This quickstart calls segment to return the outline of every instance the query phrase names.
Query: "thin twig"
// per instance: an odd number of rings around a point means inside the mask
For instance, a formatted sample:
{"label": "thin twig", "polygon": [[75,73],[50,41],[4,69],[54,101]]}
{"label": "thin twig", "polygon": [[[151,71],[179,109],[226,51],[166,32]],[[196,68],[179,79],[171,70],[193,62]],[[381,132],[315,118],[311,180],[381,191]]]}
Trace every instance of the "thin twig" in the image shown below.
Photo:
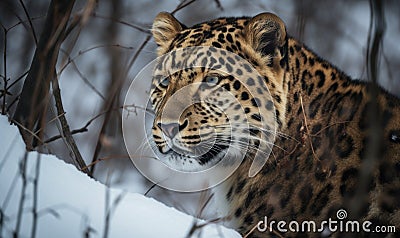
{"label": "thin twig", "polygon": [[[88,128],[92,122],[107,112],[102,112],[89,120],[84,126],[78,129],[73,130],[72,129],[71,134],[75,134],[84,132],[88,131]],[[50,138],[43,142],[46,143],[46,144],[54,141],[59,139],[63,137],[62,135],[58,135]]]}
{"label": "thin twig", "polygon": [[61,50],[61,52],[67,55],[68,55],[68,59],[66,63],[63,64],[58,72],[58,75],[60,75],[72,61],[76,60],[77,58],[90,51],[101,48],[110,47],[116,47],[128,50],[133,50],[136,48],[131,46],[126,46],[118,44],[100,44],[102,45],[98,45],[90,47],[84,50],[80,50],[77,55],[73,56],[75,57],[70,57],[66,51]]}
{"label": "thin twig", "polygon": [[[120,108],[125,110],[129,112],[127,113],[131,112],[135,113],[137,116],[137,109],[140,109],[153,116],[156,114],[151,110],[151,109],[139,106],[133,105],[135,104],[130,105],[126,104],[128,105],[121,106]],[[133,110],[131,109],[130,108],[130,107],[134,108]]]}
{"label": "thin twig", "polygon": [[[192,237],[197,230],[202,228],[209,224],[217,223],[225,220],[224,216],[223,218],[218,218],[212,219],[203,223],[204,224],[198,224],[198,222],[196,218],[193,219],[193,223],[187,235],[186,234],[186,238]],[[196,217],[201,217],[206,207],[207,207],[214,195],[215,194],[211,194],[209,197],[206,190],[201,193],[200,202],[203,205],[199,206],[199,210],[196,213]],[[201,202],[205,199],[204,203]]]}
{"label": "thin twig", "polygon": [[110,194],[110,190],[109,186],[110,182],[109,180],[111,179],[110,170],[108,170],[106,183],[105,190],[106,188],[105,195],[105,212],[104,210],[105,216],[104,225],[103,238],[107,238],[108,236],[109,226],[110,218],[110,214],[109,210],[110,210],[109,206]]}
{"label": "thin twig", "polygon": [[[97,6],[97,1],[95,0],[88,0],[87,2],[86,0],[86,5],[81,12],[81,13],[75,15],[69,25],[65,32],[65,37],[73,38],[68,42],[70,42],[66,48],[65,52],[67,56],[69,56],[76,44],[83,28],[87,24],[89,15],[94,11],[96,4]],[[70,36],[71,32],[78,26],[77,32],[74,36]],[[62,60],[60,61],[63,62],[67,59],[66,58]],[[62,62],[61,65],[63,64]]]}
{"label": "thin twig", "polygon": [[22,79],[29,73],[29,70],[25,72],[21,75],[12,83],[8,86],[7,90],[8,90],[12,87]]}
{"label": "thin twig", "polygon": [[13,233],[13,237],[18,237],[22,221],[22,217],[24,206],[25,198],[26,196],[25,191],[26,193],[27,179],[26,171],[27,163],[28,153],[26,150],[23,158],[20,163],[20,170],[19,170],[22,181],[21,191],[18,209],[17,216],[16,225],[15,229]]}
{"label": "thin twig", "polygon": [[184,8],[191,4],[195,2],[197,0],[193,0],[186,2],[185,0],[181,2],[171,13],[173,15]]}
{"label": "thin twig", "polygon": [[3,97],[2,114],[5,115],[6,113],[6,104],[7,88],[7,82],[8,84],[7,75],[7,54],[6,56],[7,48],[7,34],[8,30],[3,27],[4,33],[4,48],[3,52],[4,72],[4,78],[3,76],[4,86],[3,84],[4,91],[1,93],[3,93]]}
{"label": "thin twig", "polygon": [[148,35],[140,46],[135,54],[132,58],[128,65],[127,69],[130,69],[136,61],[138,57],[151,38],[151,37],[152,36]]}
{"label": "thin twig", "polygon": [[208,195],[207,190],[205,190],[201,192],[200,201],[201,204],[201,201],[205,200],[199,208],[200,208],[198,212],[196,212],[197,216],[197,217],[201,217],[206,207],[207,207],[211,200],[214,196],[214,194],[209,195],[211,196],[206,196]]}
{"label": "thin twig", "polygon": [[[89,168],[102,161],[108,160],[111,159],[124,159],[128,158],[132,159],[136,157],[125,156],[127,155],[122,155],[120,156],[111,156],[100,158],[89,164],[84,168]],[[137,156],[137,158],[145,158],[156,159],[156,158],[151,156],[147,156],[141,155],[142,156]]]}
{"label": "thin twig", "polygon": [[224,11],[224,9],[220,1],[221,0],[214,0],[215,4],[216,2],[217,8],[218,8],[222,11]]}
{"label": "thin twig", "polygon": [[38,185],[40,170],[41,154],[39,153],[37,153],[36,166],[35,170],[35,174],[32,184],[33,182],[33,199],[32,216],[33,216],[32,220],[32,224],[31,237],[34,238],[36,237],[37,226],[38,220]]}
{"label": "thin twig", "polygon": [[[92,122],[103,115],[107,113],[107,111],[104,111],[98,114],[94,117],[89,120],[88,120],[86,124],[80,128],[72,130],[71,133],[72,134],[74,135],[75,134],[86,132],[88,131],[88,127],[90,126]],[[151,113],[153,116],[153,112],[152,112],[145,108],[139,106],[131,105],[125,105],[120,107],[111,109],[109,109],[113,111],[123,109],[127,110],[128,112],[132,111],[128,108],[131,107],[132,107],[136,109],[140,109],[144,110],[148,113]],[[57,140],[63,138],[63,136],[61,135],[58,135],[51,137],[44,141],[44,144],[48,144],[49,143]]]}
{"label": "thin twig", "polygon": [[208,225],[212,224],[216,224],[224,220],[223,218],[218,218],[212,219],[201,224],[198,224],[198,222],[195,217],[192,225],[187,235],[186,234],[186,238],[189,238],[193,236],[196,231],[203,228]]}
{"label": "thin twig", "polygon": [[38,42],[34,27],[33,26],[31,19],[27,10],[25,6],[25,5],[22,0],[19,1],[23,8],[25,14],[27,18],[28,22],[30,26],[31,32],[32,33],[36,46],[38,43]]}
{"label": "thin twig", "polygon": [[342,124],[346,124],[352,122],[350,121],[343,121],[341,122],[335,122],[328,125],[324,127],[318,131],[314,134],[312,134],[310,135],[315,137],[317,136],[325,130],[336,125]]}
{"label": "thin twig", "polygon": [[[72,130],[71,133],[73,135],[80,133],[86,132],[88,131],[87,127],[83,127],[79,129]],[[58,136],[54,136],[44,141],[44,143],[49,143],[62,138],[64,137],[61,135],[56,135]]]}
{"label": "thin twig", "polygon": [[37,135],[38,134],[30,130],[23,125],[17,121],[13,119],[11,119],[11,122],[17,125],[20,129],[24,130],[24,132],[25,132],[32,136],[37,140],[42,143],[43,142],[41,138]]}
{"label": "thin twig", "polygon": [[317,156],[316,155],[313,145],[310,131],[308,127],[307,117],[306,116],[303,103],[302,96],[300,93],[300,101],[303,114],[305,126],[310,145],[313,155],[316,160],[319,160]]}
{"label": "thin twig", "polygon": [[158,186],[158,183],[154,183],[144,194],[144,196],[148,196],[148,193],[156,187]]}
{"label": "thin twig", "polygon": [[247,238],[248,237],[257,229],[258,225],[257,223],[256,225],[254,225],[250,231],[243,236],[243,238]]}
{"label": "thin twig", "polygon": [[[257,223],[250,231],[243,236],[243,238],[247,238],[250,237],[251,234],[257,229],[258,225]],[[276,235],[277,237],[282,238],[284,237],[279,233],[276,230],[272,229],[272,233]],[[265,225],[265,228],[269,229],[269,226]]]}
{"label": "thin twig", "polygon": [[142,27],[135,25],[131,23],[126,22],[118,19],[115,19],[111,17],[100,15],[97,13],[92,13],[92,16],[98,18],[109,20],[125,25],[130,27],[134,29],[142,32],[146,34],[151,35],[151,34],[150,30],[142,28]]}
{"label": "thin twig", "polygon": [[79,76],[89,88],[91,88],[98,96],[104,100],[105,100],[105,98],[97,88],[82,74],[79,69],[75,62],[76,61],[71,61],[72,64],[74,68],[78,74]]}
{"label": "thin twig", "polygon": [[29,20],[32,21],[38,20],[38,19],[46,17],[44,16],[46,15],[41,16],[33,17],[28,20],[22,20],[18,15],[14,15],[20,20],[18,22],[8,28],[7,27],[8,31],[9,31],[22,24],[24,27],[24,23],[28,22]]}

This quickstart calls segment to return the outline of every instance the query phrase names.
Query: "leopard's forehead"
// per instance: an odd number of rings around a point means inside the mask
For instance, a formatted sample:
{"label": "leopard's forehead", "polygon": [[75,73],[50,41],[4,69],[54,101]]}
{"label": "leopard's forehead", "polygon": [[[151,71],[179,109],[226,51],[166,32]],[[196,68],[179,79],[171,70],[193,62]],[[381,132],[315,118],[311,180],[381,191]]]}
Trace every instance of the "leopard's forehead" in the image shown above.
{"label": "leopard's forehead", "polygon": [[[237,69],[236,63],[240,61],[240,65],[245,67],[245,71],[251,71],[254,69],[266,71],[263,67],[266,57],[263,60],[250,49],[246,40],[244,30],[250,18],[246,17],[237,18],[233,17],[230,18],[221,18],[198,24],[191,27],[186,27],[176,34],[176,35],[169,45],[168,49],[157,59],[159,63],[154,72],[156,76],[158,72],[164,75],[174,75],[176,72],[175,67],[179,70],[186,69],[184,70],[198,71],[195,67],[203,67],[202,73],[217,65],[216,70],[220,67],[225,68],[225,73],[231,74],[235,70],[241,75],[242,68]],[[189,79],[194,77],[185,78],[186,83],[191,83]]]}
{"label": "leopard's forehead", "polygon": [[244,18],[222,18],[198,24],[191,27],[187,28],[182,31],[175,37],[170,46],[168,51],[170,51],[179,48],[194,46],[213,46],[219,48],[223,48],[231,52],[237,52],[241,50],[241,43],[239,39],[243,39],[243,34],[242,32],[246,24],[247,24],[248,18],[242,17]]}
{"label": "leopard's forehead", "polygon": [[[242,76],[244,72],[251,73],[258,73],[249,62],[240,55],[229,51],[225,49],[212,46],[188,46],[186,47],[178,48],[163,55],[157,59],[158,64],[155,66],[154,74],[156,78],[162,76],[166,77],[169,76],[176,76],[181,77],[184,75],[190,74],[191,78],[200,74],[206,74],[210,71],[218,71],[219,74],[225,75]],[[188,81],[187,77],[184,81]]]}

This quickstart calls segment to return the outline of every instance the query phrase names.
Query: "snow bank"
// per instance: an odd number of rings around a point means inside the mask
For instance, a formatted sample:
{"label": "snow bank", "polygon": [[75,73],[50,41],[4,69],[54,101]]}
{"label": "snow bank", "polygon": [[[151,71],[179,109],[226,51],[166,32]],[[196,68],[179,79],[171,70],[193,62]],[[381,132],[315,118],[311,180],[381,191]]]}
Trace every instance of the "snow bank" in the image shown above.
{"label": "snow bank", "polygon": [[[32,233],[37,237],[107,237],[155,237],[186,237],[194,223],[204,224],[204,222],[178,211],[155,200],[139,194],[130,193],[115,189],[109,189],[104,185],[79,172],[75,167],[60,160],[54,156],[41,154],[34,152],[26,153],[24,145],[16,127],[9,125],[6,117],[0,115],[0,237],[11,237],[17,230],[19,237],[32,237]],[[241,237],[237,232],[215,224],[210,224],[198,229],[195,238],[201,231],[201,237]],[[25,190],[23,183],[23,171],[25,171]],[[38,178],[37,186],[35,186],[35,179]]]}

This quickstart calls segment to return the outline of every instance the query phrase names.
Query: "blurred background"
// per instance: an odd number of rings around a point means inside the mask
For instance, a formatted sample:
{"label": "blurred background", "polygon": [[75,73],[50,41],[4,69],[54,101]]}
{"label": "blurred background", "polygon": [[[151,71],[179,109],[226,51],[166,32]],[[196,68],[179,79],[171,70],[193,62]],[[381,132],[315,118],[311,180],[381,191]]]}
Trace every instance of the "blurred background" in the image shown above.
{"label": "blurred background", "polygon": [[[174,12],[175,17],[188,26],[215,18],[226,16],[252,16],[262,12],[273,12],[282,18],[287,25],[287,30],[290,35],[304,42],[307,46],[354,78],[363,80],[367,79],[366,66],[366,58],[371,12],[369,2],[364,0],[317,1],[305,0],[280,1],[256,0],[160,0],[156,1],[140,0],[87,1],[76,0],[69,18],[70,23],[75,19],[80,19],[76,27],[71,28],[61,46],[58,57],[56,69],[67,120],[79,150],[86,164],[96,163],[91,168],[94,178],[111,186],[147,195],[195,216],[202,194],[188,194],[172,192],[154,185],[140,174],[130,160],[123,139],[121,126],[122,108],[126,93],[136,74],[147,64],[156,57],[156,45],[150,37],[150,27],[155,16],[161,11]],[[0,109],[10,117],[14,114],[25,76],[31,65],[37,42],[43,29],[50,0],[0,0],[0,11],[1,34],[0,39]],[[390,92],[400,96],[400,3],[396,0],[384,0],[384,15],[386,22],[386,31],[383,38],[379,60],[379,83]],[[43,137],[46,144],[41,150],[55,155],[69,163],[73,163],[71,151],[67,148],[65,140],[53,138],[61,133],[52,100],[46,116],[46,124]],[[144,140],[140,125],[132,125],[132,133],[137,132],[137,142],[135,146],[140,147]]]}

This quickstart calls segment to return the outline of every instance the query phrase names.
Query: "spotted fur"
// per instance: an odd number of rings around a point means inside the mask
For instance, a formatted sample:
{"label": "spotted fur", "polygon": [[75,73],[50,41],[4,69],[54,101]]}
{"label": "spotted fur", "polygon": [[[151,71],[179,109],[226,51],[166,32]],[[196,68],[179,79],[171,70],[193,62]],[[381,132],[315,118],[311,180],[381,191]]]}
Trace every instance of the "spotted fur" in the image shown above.
{"label": "spotted fur", "polygon": [[[233,93],[244,105],[244,111],[229,119],[240,124],[247,113],[249,125],[258,125],[261,116],[259,107],[267,108],[261,112],[267,113],[274,108],[274,119],[277,126],[277,137],[270,158],[261,171],[253,179],[247,176],[255,151],[246,151],[246,158],[238,169],[219,189],[224,192],[219,199],[220,203],[227,204],[228,210],[224,216],[230,225],[245,235],[265,216],[276,221],[305,220],[321,221],[336,217],[337,209],[346,209],[350,217],[359,220],[370,220],[374,225],[395,225],[399,233],[400,224],[400,100],[380,88],[375,88],[372,84],[352,79],[328,62],[319,57],[300,42],[286,34],[285,26],[280,18],[270,13],[264,13],[251,18],[222,18],[187,27],[167,13],[159,13],[153,24],[153,35],[158,47],[159,56],[174,50],[197,46],[209,46],[235,53],[249,63],[249,72],[236,72],[235,59],[221,63],[229,73],[221,77],[211,90],[214,94],[221,88]],[[182,139],[175,143],[182,143],[183,153],[167,156],[180,169],[194,170],[208,165],[225,147],[213,148],[213,154],[198,158],[189,156],[191,143],[198,143],[200,128],[205,134],[210,128],[230,122],[219,109],[203,103],[195,104],[189,108],[179,109],[179,103],[175,107],[186,113],[179,118],[174,115],[167,116],[167,124],[176,124],[167,128],[162,127],[160,113],[169,97],[186,85],[196,82],[202,82],[213,73],[201,68],[173,73],[164,84],[155,76],[152,99],[156,115],[153,128],[153,138],[161,153],[166,154],[167,143],[163,136],[168,130],[183,133]],[[254,97],[232,77],[232,73],[249,74],[251,68],[256,69],[263,77],[249,79],[246,84],[261,93]],[[365,174],[365,162],[368,158],[372,132],[379,140],[379,157],[372,161],[371,173]],[[175,65],[196,60],[185,55],[178,56],[160,62],[159,70],[166,72]],[[271,100],[263,100],[261,81],[267,84],[272,96]],[[211,54],[203,56],[207,64],[219,62],[219,58]],[[236,107],[228,101],[218,102],[218,96],[214,95],[215,102],[230,108]],[[255,237],[275,235],[277,233],[258,233],[254,231],[249,235]],[[193,98],[196,91],[186,93],[187,98]],[[370,112],[376,102],[377,109],[372,116]],[[257,140],[250,136],[250,142],[257,146]],[[377,97],[371,97],[374,90],[378,90]],[[260,136],[260,131],[254,131],[254,136]],[[316,233],[303,235],[320,236]],[[279,234],[293,236],[299,234]],[[370,120],[375,117],[378,121]]]}

